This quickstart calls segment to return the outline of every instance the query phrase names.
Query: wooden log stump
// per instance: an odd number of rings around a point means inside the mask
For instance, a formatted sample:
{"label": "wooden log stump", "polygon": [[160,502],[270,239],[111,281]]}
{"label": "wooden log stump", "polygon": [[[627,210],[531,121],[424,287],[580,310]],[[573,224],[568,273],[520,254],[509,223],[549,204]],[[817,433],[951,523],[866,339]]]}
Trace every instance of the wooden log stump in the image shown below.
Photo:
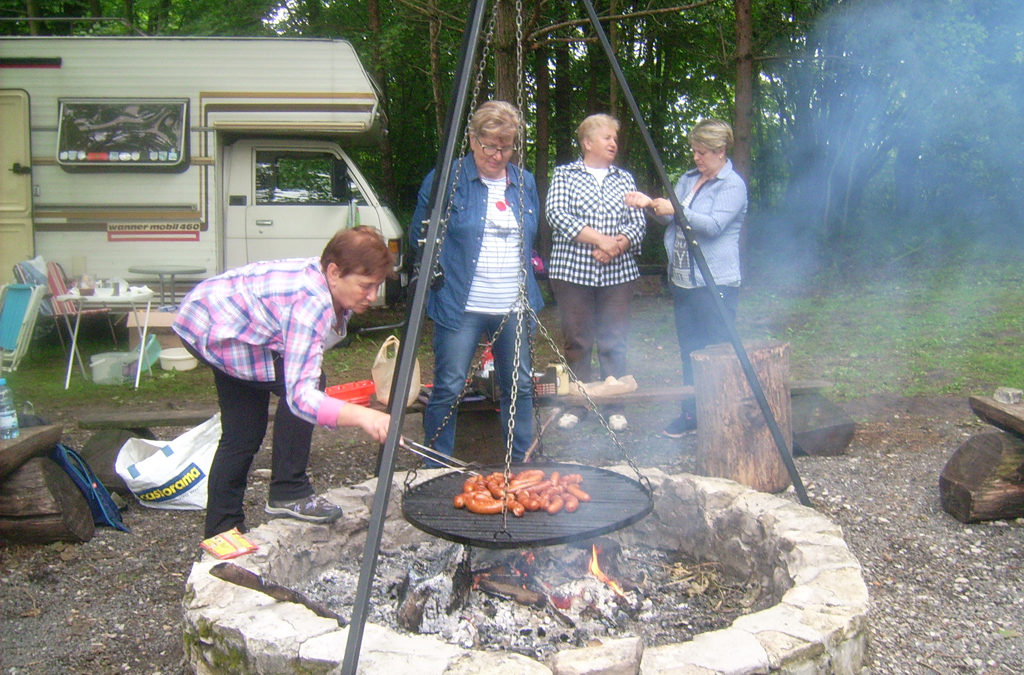
{"label": "wooden log stump", "polygon": [[15,542],[32,543],[51,543],[56,541],[85,542],[92,538],[95,528],[92,514],[85,498],[79,489],[61,467],[48,458],[37,457],[27,461],[0,484],[0,538]]}
{"label": "wooden log stump", "polygon": [[10,440],[0,440],[0,482],[28,460],[49,453],[62,436],[62,427],[54,425],[27,427],[21,430],[18,438]]}
{"label": "wooden log stump", "polygon": [[[757,401],[731,344],[719,344],[692,353],[698,428],[695,456],[696,472],[702,475],[727,478],[764,492],[780,492],[789,486],[790,478]],[[773,341],[759,341],[743,345],[788,448],[792,446],[791,406],[789,388],[789,344]]]}
{"label": "wooden log stump", "polygon": [[102,483],[110,492],[119,494],[124,497],[130,497],[132,493],[122,477],[116,473],[115,466],[116,459],[121,447],[130,439],[138,436],[128,429],[106,429],[98,432],[89,438],[80,450],[80,454],[93,470]]}
{"label": "wooden log stump", "polygon": [[1024,517],[1024,483],[1017,469],[1024,461],[1024,439],[1014,434],[993,431],[973,435],[956,450],[941,472],[939,482],[940,499],[943,509],[964,523],[979,521]]}
{"label": "wooden log stump", "polygon": [[791,409],[793,433],[792,453],[814,456],[832,456],[844,454],[852,440],[855,432],[855,424],[851,417],[841,408],[820,394],[812,393],[799,395],[792,392],[791,401]]}

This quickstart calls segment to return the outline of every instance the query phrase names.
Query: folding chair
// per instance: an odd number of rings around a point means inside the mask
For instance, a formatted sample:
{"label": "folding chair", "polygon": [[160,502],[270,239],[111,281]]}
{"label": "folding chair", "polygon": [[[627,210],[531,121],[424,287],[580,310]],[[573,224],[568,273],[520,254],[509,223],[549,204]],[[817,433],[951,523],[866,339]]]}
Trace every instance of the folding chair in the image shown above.
{"label": "folding chair", "polygon": [[[57,300],[58,296],[66,295],[69,291],[66,276],[62,267],[59,263],[51,261],[46,263],[47,271],[47,280],[51,296],[50,301],[54,320],[57,325],[58,334],[66,352],[67,350],[59,323],[63,319],[70,343],[72,330],[72,320],[78,313],[77,304],[69,300],[63,301]],[[115,347],[117,349],[118,343],[109,308],[103,307],[81,309],[81,316],[104,316],[109,326]]]}
{"label": "folding chair", "polygon": [[45,287],[26,284],[9,284],[0,289],[0,372],[15,371],[27,350],[39,311],[39,306],[46,291]]}

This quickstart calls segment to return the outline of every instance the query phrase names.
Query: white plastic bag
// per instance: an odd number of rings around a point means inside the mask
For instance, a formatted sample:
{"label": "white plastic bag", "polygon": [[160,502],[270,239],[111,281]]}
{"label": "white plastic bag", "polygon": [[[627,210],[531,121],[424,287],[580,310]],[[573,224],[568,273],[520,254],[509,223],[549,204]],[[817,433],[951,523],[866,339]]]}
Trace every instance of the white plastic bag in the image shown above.
{"label": "white plastic bag", "polygon": [[[376,397],[383,405],[388,405],[400,342],[396,336],[390,336],[384,342],[379,349],[371,370],[372,379],[374,383]],[[411,405],[418,397],[421,386],[420,363],[416,358],[413,375],[407,397],[407,406]]]}
{"label": "white plastic bag", "polygon": [[208,474],[221,434],[220,414],[218,413],[208,420],[169,442],[131,438],[122,446],[115,461],[115,470],[143,506],[173,510],[199,510],[206,509]]}

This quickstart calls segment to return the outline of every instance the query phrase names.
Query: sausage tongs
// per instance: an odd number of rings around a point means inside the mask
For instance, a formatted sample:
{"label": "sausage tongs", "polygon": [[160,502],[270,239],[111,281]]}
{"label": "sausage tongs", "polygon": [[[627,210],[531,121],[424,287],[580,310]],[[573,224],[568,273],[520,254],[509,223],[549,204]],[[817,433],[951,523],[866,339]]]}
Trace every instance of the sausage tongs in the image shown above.
{"label": "sausage tongs", "polygon": [[442,465],[447,468],[460,472],[476,475],[483,475],[471,467],[473,465],[444,454],[428,446],[401,437],[399,441],[400,447],[424,458]]}

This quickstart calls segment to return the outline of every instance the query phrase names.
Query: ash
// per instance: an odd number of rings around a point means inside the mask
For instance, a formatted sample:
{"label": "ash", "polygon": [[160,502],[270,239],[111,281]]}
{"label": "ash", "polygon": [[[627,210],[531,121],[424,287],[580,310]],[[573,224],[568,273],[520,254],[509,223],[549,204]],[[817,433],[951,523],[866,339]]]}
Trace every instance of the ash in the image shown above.
{"label": "ash", "polygon": [[[765,608],[773,601],[752,580],[727,579],[720,565],[687,560],[658,549],[621,547],[607,538],[539,549],[511,550],[473,549],[441,540],[380,552],[367,620],[400,631],[431,634],[464,648],[513,651],[542,661],[561,649],[585,647],[592,639],[642,636],[648,646],[684,642],[696,634],[726,627],[738,616]],[[343,561],[310,582],[302,592],[345,617],[351,617],[358,581],[360,560]],[[602,573],[619,587],[619,593],[589,570],[595,550]]]}

